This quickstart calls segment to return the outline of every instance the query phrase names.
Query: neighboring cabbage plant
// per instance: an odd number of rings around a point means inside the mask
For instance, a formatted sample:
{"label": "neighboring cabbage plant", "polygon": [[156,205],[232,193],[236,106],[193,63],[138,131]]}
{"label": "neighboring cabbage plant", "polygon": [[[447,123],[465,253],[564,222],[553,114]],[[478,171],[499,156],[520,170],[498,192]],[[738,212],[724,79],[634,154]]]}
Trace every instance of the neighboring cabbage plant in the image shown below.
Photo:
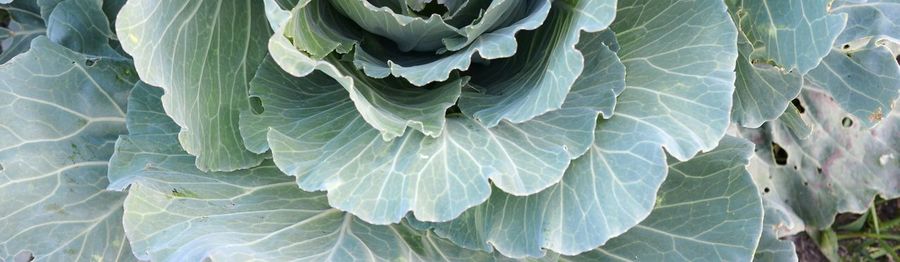
{"label": "neighboring cabbage plant", "polygon": [[778,239],[803,229],[829,227],[836,212],[861,212],[875,194],[900,198],[900,118],[894,106],[900,93],[900,20],[900,2],[893,0],[223,0],[0,0],[0,41],[0,261],[134,261],[480,261],[534,259],[551,261],[796,260],[792,244]]}

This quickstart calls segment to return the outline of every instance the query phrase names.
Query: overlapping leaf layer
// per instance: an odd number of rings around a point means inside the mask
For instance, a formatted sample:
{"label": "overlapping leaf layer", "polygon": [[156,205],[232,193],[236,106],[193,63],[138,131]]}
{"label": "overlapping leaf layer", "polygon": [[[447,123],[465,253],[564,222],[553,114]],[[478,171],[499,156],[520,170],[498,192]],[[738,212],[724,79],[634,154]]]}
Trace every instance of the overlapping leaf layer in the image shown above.
{"label": "overlapping leaf layer", "polygon": [[795,260],[792,244],[777,239],[807,227],[829,227],[836,212],[861,212],[875,195],[900,198],[900,118],[894,108],[900,95],[900,2],[893,0],[361,0],[0,0],[0,246],[0,261],[36,260],[269,261],[478,261],[537,259],[552,261]]}

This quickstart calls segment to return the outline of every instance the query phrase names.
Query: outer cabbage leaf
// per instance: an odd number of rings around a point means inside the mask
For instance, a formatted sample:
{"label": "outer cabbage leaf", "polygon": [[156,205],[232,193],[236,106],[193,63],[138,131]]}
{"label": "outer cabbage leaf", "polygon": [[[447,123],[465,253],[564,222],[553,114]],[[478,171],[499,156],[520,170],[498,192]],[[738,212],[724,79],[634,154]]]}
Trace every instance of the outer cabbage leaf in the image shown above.
{"label": "outer cabbage leaf", "polygon": [[759,245],[754,255],[753,260],[758,262],[769,261],[787,262],[792,261],[798,261],[796,250],[794,244],[791,239],[779,239],[778,232],[779,228],[784,223],[780,214],[781,210],[769,207],[770,202],[764,200],[765,215],[762,234],[759,241]]}
{"label": "outer cabbage leaf", "polygon": [[798,95],[803,85],[803,77],[797,72],[788,72],[782,68],[759,62],[754,63],[750,56],[754,50],[749,41],[743,33],[739,32],[738,41],[739,55],[736,68],[737,78],[735,85],[735,91],[733,95],[734,103],[731,116],[733,122],[745,127],[758,127],[765,122],[778,118],[786,109],[790,101]]}
{"label": "outer cabbage leaf", "polygon": [[206,258],[216,261],[270,260],[275,261],[386,261],[390,260],[421,261],[489,261],[492,254],[462,249],[427,232],[419,232],[404,224],[385,226],[368,225],[351,215],[330,207],[323,193],[306,192],[298,189],[292,179],[279,172],[271,161],[265,161],[261,166],[233,172],[202,172],[195,167],[193,157],[179,147],[177,139],[178,127],[169,120],[160,119],[164,116],[159,98],[161,92],[146,85],[139,87],[132,95],[133,106],[128,119],[130,135],[121,137],[116,146],[116,155],[111,161],[111,188],[121,190],[130,184],[129,195],[125,202],[124,224],[140,259],[156,261],[200,261]]}
{"label": "outer cabbage leaf", "polygon": [[[790,236],[799,233],[804,230],[803,221],[791,211],[791,207],[786,205],[778,199],[778,194],[772,194],[772,188],[775,188],[773,179],[768,172],[769,165],[765,161],[755,156],[750,159],[750,165],[747,166],[747,170],[753,175],[753,181],[756,185],[756,188],[762,193],[763,205],[766,213],[765,220],[763,220],[763,231],[762,235],[759,239],[759,246],[756,250],[756,254],[753,257],[753,261],[797,261],[797,255],[793,241]],[[784,115],[779,121],[785,122]],[[780,239],[786,237],[788,239]]]}
{"label": "outer cabbage leaf", "polygon": [[848,43],[861,38],[870,37],[888,37],[897,42],[900,37],[900,1],[894,0],[836,0],[832,5],[831,13],[846,13],[848,16],[847,25],[836,41],[836,44],[841,44]]}
{"label": "outer cabbage leaf", "polygon": [[811,71],[806,78],[816,87],[828,92],[844,109],[857,117],[863,125],[871,127],[878,123],[892,108],[891,103],[900,96],[900,69],[895,58],[899,50],[890,51],[892,45],[900,47],[900,2],[891,0],[885,1],[876,1],[854,0],[854,1],[837,1],[831,13],[844,13],[848,15],[847,28],[840,35],[833,49],[817,68]]}
{"label": "outer cabbage leaf", "polygon": [[581,0],[579,1],[555,1],[547,19],[541,27],[535,31],[526,32],[519,38],[519,49],[514,57],[471,68],[473,89],[464,92],[458,103],[462,112],[477,120],[487,127],[494,127],[502,120],[507,120],[512,123],[523,123],[535,117],[560,108],[564,102],[574,82],[584,69],[584,58],[576,47],[582,32],[597,32],[606,28],[612,21],[615,14],[616,2],[607,0]]}
{"label": "outer cabbage leaf", "polygon": [[[807,139],[798,139],[783,121],[777,121],[764,125],[761,129],[743,130],[742,134],[758,145],[757,155],[766,166],[758,170],[771,181],[764,182],[769,189],[767,199],[784,207],[786,211],[800,218],[808,228],[824,228],[832,225],[835,214],[843,212],[863,212],[877,193],[887,199],[900,197],[900,180],[896,179],[900,171],[900,151],[900,114],[895,110],[883,120],[881,124],[871,129],[860,124],[858,119],[841,109],[837,102],[827,95],[818,91],[808,89],[801,93],[800,99],[805,109],[802,120],[812,126],[812,132]],[[780,152],[779,147],[787,156],[785,161],[775,159],[773,152]]]}
{"label": "outer cabbage leaf", "polygon": [[731,6],[737,13],[740,28],[747,36],[754,48],[749,57],[752,60],[770,61],[788,71],[796,71],[801,74],[805,74],[817,66],[822,59],[829,53],[834,42],[845,26],[847,18],[844,14],[828,14],[829,0],[741,0]]}
{"label": "outer cabbage leaf", "polygon": [[[485,200],[491,191],[486,179],[492,179],[497,186],[506,191],[524,194],[537,192],[559,181],[570,160],[584,153],[593,139],[592,131],[602,103],[614,103],[608,96],[623,85],[621,64],[616,70],[616,56],[597,52],[597,66],[610,66],[610,79],[582,84],[564,108],[522,124],[505,123],[492,129],[485,128],[463,114],[448,115],[446,131],[436,139],[411,131],[392,141],[384,141],[377,130],[368,125],[354,107],[349,95],[325,73],[314,72],[304,78],[296,78],[280,70],[274,62],[264,63],[253,82],[251,93],[262,101],[263,111],[260,115],[247,111],[242,117],[242,132],[249,147],[261,152],[271,148],[275,163],[287,174],[296,176],[300,187],[307,190],[329,190],[329,203],[338,208],[349,211],[370,222],[382,224],[398,221],[411,209],[419,219],[430,221],[446,221],[457,216],[464,210]],[[598,40],[595,45],[602,46]]]}
{"label": "outer cabbage leaf", "polygon": [[863,126],[870,127],[881,121],[883,117],[893,109],[892,104],[900,95],[900,66],[888,48],[871,43],[859,48],[835,49],[827,56],[818,67],[813,70],[805,77],[812,87],[826,91],[837,101],[844,110],[854,115]]}
{"label": "outer cabbage leaf", "polygon": [[[717,144],[727,126],[735,57],[734,38],[735,30],[722,3],[716,1],[702,2],[646,2],[622,3],[616,16],[623,20],[614,22],[613,29],[618,31],[618,41],[607,41],[618,47],[626,68],[626,88],[618,98],[614,113],[610,119],[599,121],[593,145],[587,153],[574,161],[560,183],[537,194],[521,197],[495,192],[486,203],[468,211],[452,222],[433,225],[436,232],[462,246],[489,250],[492,246],[508,257],[543,256],[542,248],[568,255],[573,255],[595,248],[632,227],[645,218],[652,209],[656,192],[666,175],[663,147],[689,150],[685,158]],[[692,141],[699,143],[680,148],[677,140]],[[663,45],[663,43],[684,42],[685,46]],[[640,16],[644,13],[658,16]]]}
{"label": "outer cabbage leaf", "polygon": [[53,42],[58,43],[74,51],[88,55],[123,59],[121,55],[111,47],[110,41],[115,40],[115,36],[110,25],[110,21],[103,9],[104,7],[103,0],[64,0],[55,5],[46,20],[47,28],[47,35]]}
{"label": "outer cabbage leaf", "polygon": [[623,235],[613,238],[602,247],[574,257],[564,257],[563,261],[595,261],[599,260],[622,261],[748,261],[753,257],[762,231],[763,217],[762,204],[750,174],[744,169],[752,152],[752,145],[744,140],[726,136],[716,149],[699,155],[685,162],[669,161],[669,175],[661,188],[654,208],[649,217]]}
{"label": "outer cabbage leaf", "polygon": [[163,100],[167,112],[182,128],[179,139],[186,151],[197,156],[197,166],[202,170],[234,170],[258,165],[264,158],[245,149],[237,127],[239,112],[250,108],[247,92],[250,79],[266,53],[265,41],[269,34],[262,2],[247,0],[239,1],[169,1],[137,0],[128,2],[121,10],[116,23],[117,35],[123,39],[122,46],[134,59],[137,70],[143,81],[166,90]]}
{"label": "outer cabbage leaf", "polygon": [[0,203],[0,260],[12,261],[18,252],[28,251],[39,261],[113,260],[124,261],[133,260],[121,223],[123,193],[105,191],[108,181],[106,176],[108,159],[113,152],[113,143],[118,135],[126,132],[124,107],[126,96],[136,77],[129,64],[101,59],[90,65],[86,64],[88,57],[73,52],[51,42],[45,36],[33,40],[30,50],[0,67],[0,130],[0,195],[5,197]]}
{"label": "outer cabbage leaf", "polygon": [[[0,64],[16,55],[28,50],[29,43],[38,36],[46,35],[54,42],[64,46],[73,51],[93,56],[120,59],[124,58],[111,45],[115,37],[111,30],[105,9],[115,9],[99,0],[54,0],[43,5],[37,5],[45,1],[30,0],[26,1],[20,1],[7,6],[0,6],[0,9],[7,9],[12,15],[12,23],[8,32],[9,36],[0,38],[3,42],[3,52],[0,56]],[[46,13],[46,22],[41,14]],[[0,33],[5,29],[0,28]]]}
{"label": "outer cabbage leaf", "polygon": [[467,211],[453,221],[432,225],[436,233],[468,248],[490,250],[492,246],[507,257],[539,257],[544,255],[543,248],[569,255],[573,255],[595,248],[604,243],[610,238],[623,233],[646,217],[653,205],[654,196],[666,174],[665,157],[658,138],[643,134],[635,122],[620,121],[614,117],[611,121],[601,122],[596,133],[595,143],[587,153],[574,161],[566,172],[561,182],[537,194],[522,197],[512,196],[497,189],[486,203]]}
{"label": "outer cabbage leaf", "polygon": [[735,27],[729,17],[725,6],[717,1],[702,1],[696,2],[672,0],[655,2],[633,1],[620,1],[616,19],[611,28],[617,35],[620,48],[618,53],[626,67],[626,89],[617,99],[616,116],[638,123],[641,130],[661,139],[669,154],[681,160],[688,159],[699,151],[712,149],[724,135],[728,124],[735,78],[735,63],[737,56]]}
{"label": "outer cabbage leaf", "polygon": [[[762,192],[762,198],[765,214],[762,234],[760,238],[760,243],[754,256],[754,261],[797,261],[798,259],[794,244],[790,236],[797,234],[805,230],[805,226],[803,222],[791,209],[791,207],[780,201],[777,193],[772,193],[774,180],[768,171],[769,165],[755,154],[750,160],[750,164],[746,167],[750,173],[759,192]],[[784,120],[784,114],[778,121],[786,124],[791,121]],[[791,106],[785,114],[789,116],[789,112],[796,111],[796,109],[790,110],[795,106]],[[797,120],[801,121],[799,112],[796,114]],[[788,239],[780,239],[786,237]]]}
{"label": "outer cabbage leaf", "polygon": [[8,12],[10,16],[10,23],[6,29],[0,27],[0,31],[4,31],[5,36],[0,38],[0,64],[5,63],[17,55],[26,52],[30,47],[31,41],[37,37],[46,34],[46,28],[42,19],[39,13],[40,12],[34,0],[25,1],[22,0],[11,3],[0,5],[0,8]]}

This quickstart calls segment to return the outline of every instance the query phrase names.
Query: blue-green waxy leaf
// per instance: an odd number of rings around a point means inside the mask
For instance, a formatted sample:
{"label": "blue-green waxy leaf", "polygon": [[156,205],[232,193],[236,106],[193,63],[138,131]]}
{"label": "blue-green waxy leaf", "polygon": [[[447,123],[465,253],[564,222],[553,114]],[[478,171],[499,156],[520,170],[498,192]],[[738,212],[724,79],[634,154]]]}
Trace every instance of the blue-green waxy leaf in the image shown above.
{"label": "blue-green waxy leaf", "polygon": [[626,67],[626,88],[617,99],[615,117],[621,117],[640,123],[639,130],[660,137],[669,154],[681,160],[686,160],[699,151],[713,149],[723,135],[728,125],[735,78],[735,63],[738,54],[736,46],[736,30],[722,2],[709,0],[695,2],[674,0],[668,1],[648,2],[636,1],[620,1],[616,20],[611,27],[616,34],[620,48],[618,53]]}
{"label": "blue-green waxy leaf", "polygon": [[801,139],[805,139],[809,137],[812,132],[812,126],[804,121],[798,107],[792,104],[786,109],[782,115],[778,117],[778,121],[785,127],[787,131],[791,132],[796,138]]}
{"label": "blue-green waxy leaf", "polygon": [[[451,222],[434,224],[435,232],[465,247],[476,249],[491,250],[491,245],[504,255],[512,257],[541,257],[544,249],[565,254],[576,254],[596,247],[611,236],[620,234],[638,222],[652,206],[653,196],[665,173],[664,158],[659,139],[635,131],[633,122],[614,120],[601,121],[593,136],[604,140],[596,139],[586,154],[573,161],[559,183],[534,195],[520,197],[511,195],[500,190],[495,190],[488,202],[467,211]],[[615,55],[599,42],[605,40],[603,33],[583,33],[578,48],[583,51],[587,60],[585,65],[596,70],[582,76],[576,82],[567,102],[588,99],[583,104],[607,104],[602,108],[611,110],[614,103],[613,95],[608,93],[594,93],[595,98],[590,98],[583,87],[600,83],[604,79],[624,79],[624,66],[617,62],[610,63],[604,60],[616,59]],[[604,85],[622,88],[624,82],[613,82]],[[596,197],[615,191],[614,197]],[[631,163],[614,166],[609,163]]]}
{"label": "blue-green waxy leaf", "polygon": [[14,56],[27,50],[31,41],[38,36],[45,35],[54,42],[74,51],[92,56],[122,59],[122,55],[111,46],[111,41],[115,39],[105,10],[110,7],[100,0],[54,0],[46,2],[36,0],[20,1],[13,4],[0,7],[11,12],[12,20],[8,30],[0,28],[0,34],[5,31],[10,35],[1,38],[3,51],[0,55],[0,64]]}
{"label": "blue-green waxy leaf", "polygon": [[17,55],[26,52],[30,47],[31,41],[37,37],[46,34],[46,27],[39,13],[40,12],[34,0],[25,1],[21,1],[0,5],[0,9],[6,10],[10,16],[10,22],[7,28],[0,28],[0,31],[4,31],[5,36],[0,38],[0,64],[5,63]]}
{"label": "blue-green waxy leaf", "polygon": [[737,15],[740,28],[747,36],[754,48],[749,57],[752,61],[772,62],[787,71],[795,71],[801,74],[805,74],[814,68],[830,51],[837,37],[845,27],[847,16],[840,14],[828,14],[828,7],[830,0],[741,0],[732,6]]}
{"label": "blue-green waxy leaf", "polygon": [[752,144],[741,139],[726,137],[716,149],[699,155],[685,162],[669,161],[669,174],[660,189],[656,203],[650,216],[624,234],[614,238],[598,249],[573,257],[566,257],[561,260],[585,261],[748,261],[753,257],[762,231],[763,217],[763,207],[752,178],[745,168],[752,153]]}
{"label": "blue-green waxy leaf", "polygon": [[[617,41],[603,41],[620,47],[619,53],[625,61],[625,89],[618,98],[614,113],[610,119],[599,121],[592,146],[586,154],[573,161],[560,183],[537,194],[521,197],[495,192],[486,203],[468,211],[452,222],[433,225],[437,233],[465,247],[486,249],[495,248],[503,254],[510,257],[541,256],[544,248],[570,256],[595,248],[637,224],[651,212],[656,192],[666,175],[664,145],[672,152],[686,150],[684,158],[688,158],[700,150],[715,146],[724,134],[728,119],[734,63],[737,53],[734,47],[735,30],[722,3],[717,1],[699,2],[672,1],[652,3],[620,3],[617,19],[612,28],[619,32]],[[679,141],[698,141],[680,148]],[[654,32],[678,32],[667,34],[643,33],[642,29]],[[662,45],[671,42],[684,42],[684,46]],[[584,68],[599,68],[588,63]],[[641,16],[642,12],[659,16]],[[587,46],[578,50],[593,50]],[[643,19],[633,24],[635,18]],[[694,16],[684,14],[704,14]]]}
{"label": "blue-green waxy leaf", "polygon": [[835,2],[830,12],[848,15],[847,27],[840,35],[831,51],[818,67],[811,71],[806,78],[816,88],[826,91],[842,106],[844,110],[851,113],[859,119],[864,126],[872,127],[893,109],[890,104],[900,96],[900,68],[895,60],[898,50],[891,50],[893,46],[900,46],[900,2],[888,0],[884,1],[849,0]]}
{"label": "blue-green waxy leaf", "polygon": [[46,37],[39,37],[33,41],[30,50],[0,67],[0,171],[0,195],[4,196],[0,204],[0,260],[13,261],[18,252],[30,252],[37,261],[134,261],[121,224],[123,193],[106,191],[108,159],[113,152],[113,144],[118,135],[126,132],[124,106],[128,91],[134,84],[136,76],[129,64],[102,59],[86,65],[87,57],[50,42]]}
{"label": "blue-green waxy leaf", "polygon": [[615,16],[615,2],[604,0],[585,0],[567,2],[557,1],[553,3],[554,7],[543,25],[537,30],[523,33],[519,40],[519,50],[514,57],[508,59],[493,61],[489,64],[477,65],[469,70],[472,74],[472,86],[476,89],[464,92],[458,104],[462,112],[472,117],[488,127],[493,127],[503,120],[507,120],[512,123],[522,123],[542,114],[560,108],[567,96],[574,82],[584,69],[584,59],[581,53],[575,48],[582,31],[596,32],[606,28]]}
{"label": "blue-green waxy leaf", "polygon": [[[758,171],[771,179],[767,199],[785,207],[804,222],[807,228],[826,228],[832,224],[837,213],[850,212],[860,213],[866,210],[876,194],[887,199],[900,197],[900,180],[896,179],[900,171],[900,113],[895,110],[886,115],[880,124],[872,128],[863,125],[858,118],[843,110],[836,101],[823,92],[808,88],[801,93],[799,98],[805,111],[801,116],[803,121],[810,125],[812,131],[808,138],[798,140],[786,122],[775,121],[758,129],[743,130],[741,134],[757,144],[757,155],[767,165]],[[787,158],[778,160],[774,157],[776,153]]]}
{"label": "blue-green waxy leaf", "polygon": [[298,77],[304,77],[316,70],[324,73],[337,81],[349,94],[358,112],[366,122],[380,132],[384,140],[389,141],[405,134],[408,126],[427,136],[437,137],[443,132],[446,120],[444,116],[446,110],[455,103],[467,78],[460,78],[431,85],[424,88],[413,86],[401,79],[394,78],[378,79],[369,77],[361,71],[357,70],[351,62],[333,55],[328,56],[321,60],[311,57],[293,47],[290,42],[282,33],[291,15],[275,8],[275,4],[269,1],[267,14],[276,32],[269,40],[269,48],[273,58],[286,72]]}
{"label": "blue-green waxy leaf", "polygon": [[405,51],[434,51],[444,46],[442,39],[464,35],[459,29],[446,23],[439,14],[433,14],[426,19],[416,16],[409,16],[396,13],[388,7],[377,7],[365,0],[336,0],[331,2],[334,7],[341,11],[345,16],[370,33],[376,34],[394,41],[399,49]]}
{"label": "blue-green waxy leaf", "polygon": [[109,41],[115,38],[107,16],[103,11],[103,0],[65,0],[56,4],[46,21],[47,27],[47,35],[53,42],[58,43],[74,51],[89,55],[122,59],[121,55],[109,45]]}
{"label": "blue-green waxy leaf", "polygon": [[349,20],[345,18],[333,8],[329,0],[302,0],[292,9],[290,19],[285,26],[285,36],[291,39],[293,44],[296,48],[309,54],[313,57],[320,59],[334,51],[341,53],[347,53],[352,49],[360,33],[357,27]]}
{"label": "blue-green waxy leaf", "polygon": [[410,54],[401,52],[384,43],[370,41],[357,49],[354,63],[368,75],[372,77],[381,78],[391,75],[403,78],[415,85],[421,86],[434,81],[443,81],[449,78],[453,70],[468,70],[475,56],[489,60],[513,56],[517,51],[516,33],[525,30],[533,30],[543,24],[551,8],[550,0],[531,0],[527,1],[513,1],[528,4],[523,7],[527,10],[527,15],[507,26],[493,30],[488,33],[482,34],[472,40],[462,49],[455,52],[449,52],[439,55],[435,55],[424,53],[416,53]]}
{"label": "blue-green waxy leaf", "polygon": [[836,41],[836,45],[842,45],[861,38],[870,37],[882,38],[885,37],[891,38],[895,41],[900,41],[900,2],[893,0],[836,0],[832,5],[831,13],[846,13],[848,16],[847,25]]}
{"label": "blue-green waxy leaf", "polygon": [[835,49],[822,61],[820,65],[811,71],[805,77],[812,87],[826,91],[836,100],[844,110],[852,114],[860,121],[860,125],[871,127],[881,121],[883,117],[893,109],[892,104],[900,95],[900,66],[889,49],[874,43],[870,43],[860,48]]}
{"label": "blue-green waxy leaf", "polygon": [[597,65],[609,66],[609,78],[597,77],[604,80],[583,84],[564,108],[522,124],[504,123],[488,130],[462,114],[449,114],[444,132],[437,138],[425,136],[419,132],[409,132],[391,141],[383,140],[379,132],[368,124],[356,109],[347,92],[327,74],[317,71],[299,79],[284,72],[273,62],[264,63],[253,82],[250,94],[261,99],[263,111],[260,115],[248,111],[243,114],[241,126],[247,146],[258,153],[271,149],[275,162],[285,173],[295,176],[300,187],[307,190],[328,190],[329,200],[333,206],[351,212],[369,222],[382,224],[398,221],[411,209],[419,219],[427,221],[444,221],[454,218],[467,208],[482,202],[490,195],[489,178],[502,190],[516,194],[530,194],[557,183],[571,160],[584,153],[592,141],[596,117],[602,109],[610,107],[615,93],[622,88],[623,69],[611,52],[590,52],[597,55]]}
{"label": "blue-green waxy leaf", "polygon": [[417,231],[405,224],[385,226],[370,225],[351,215],[330,207],[324,193],[299,190],[292,178],[278,171],[271,161],[264,161],[261,166],[233,172],[201,172],[194,164],[194,156],[188,154],[179,147],[177,139],[178,127],[170,120],[158,119],[164,115],[159,97],[161,92],[143,84],[133,93],[131,102],[136,104],[128,109],[140,110],[139,114],[129,113],[128,122],[131,134],[120,138],[116,145],[116,155],[111,161],[110,178],[113,182],[111,188],[121,190],[130,185],[129,194],[125,202],[124,225],[140,259],[154,261],[201,261],[207,258],[216,261],[399,261],[492,261],[491,254],[461,248],[428,232]]}
{"label": "blue-green waxy leaf", "polygon": [[[767,261],[792,262],[799,261],[791,236],[805,230],[805,226],[802,220],[792,211],[791,207],[780,200],[778,192],[774,191],[775,187],[774,183],[775,179],[768,173],[769,164],[755,154],[750,160],[747,168],[752,176],[758,191],[762,193],[762,200],[765,214],[763,224],[763,229],[759,245],[754,256],[754,261],[761,262]],[[795,106],[791,105],[785,113],[776,121],[784,123],[803,121]],[[795,115],[796,119],[792,116],[788,121],[784,117],[788,115]],[[798,134],[797,130],[792,130],[795,136]],[[810,128],[806,136],[812,133]]]}
{"label": "blue-green waxy leaf", "polygon": [[781,210],[772,207],[769,201],[763,200],[763,206],[765,211],[765,215],[763,225],[763,230],[759,241],[759,245],[753,257],[753,261],[758,262],[764,262],[768,261],[775,262],[789,262],[798,261],[798,259],[794,244],[791,239],[780,239],[777,233],[779,227],[783,222]]}
{"label": "blue-green waxy leaf", "polygon": [[778,118],[786,109],[790,101],[798,95],[803,85],[803,78],[798,72],[789,72],[781,68],[760,62],[754,63],[750,56],[754,49],[743,33],[739,32],[738,41],[739,55],[736,68],[737,78],[735,83],[734,104],[732,111],[732,121],[742,126],[749,127],[758,127],[765,122]]}
{"label": "blue-green waxy leaf", "polygon": [[[539,10],[538,13],[547,14],[540,9],[532,8],[535,6],[541,6],[548,5],[551,1],[541,0],[528,0],[524,1],[504,0],[491,1],[489,6],[480,14],[480,18],[475,20],[473,24],[468,25],[460,29],[464,37],[451,37],[443,40],[444,45],[446,50],[453,51],[457,51],[464,48],[484,34],[489,32],[492,33],[496,29],[505,25],[510,24],[521,18],[522,13],[529,14],[523,19],[530,19],[535,10]],[[471,12],[475,10],[467,10]],[[543,22],[543,17],[540,22]]]}
{"label": "blue-green waxy leaf", "polygon": [[250,79],[267,52],[265,42],[270,33],[261,1],[202,1],[198,0],[180,1],[135,0],[127,3],[122,9],[117,19],[116,31],[124,49],[133,56],[136,68],[142,80],[151,85],[162,87],[166,93],[163,98],[166,111],[182,129],[178,139],[186,151],[196,156],[197,166],[202,170],[234,170],[258,165],[264,158],[245,149],[238,130],[238,116],[240,111],[250,109],[247,94]]}
{"label": "blue-green waxy leaf", "polygon": [[389,78],[379,79],[371,78],[355,68],[352,62],[340,60],[332,56],[321,62],[317,69],[334,78],[342,87],[348,91],[358,111],[369,124],[381,131],[382,137],[387,141],[403,135],[408,127],[416,130],[427,136],[434,137],[440,136],[445,128],[445,112],[459,99],[462,88],[468,81],[468,77],[459,77],[443,82],[430,85],[423,88],[414,87],[401,78]]}
{"label": "blue-green waxy leaf", "polygon": [[543,248],[564,254],[573,255],[595,248],[614,236],[621,234],[636,224],[648,214],[653,205],[654,196],[666,174],[665,157],[658,138],[641,133],[637,122],[614,118],[609,121],[603,121],[599,124],[594,143],[586,154],[573,161],[561,182],[537,194],[521,197],[513,196],[497,190],[486,203],[469,210],[453,221],[434,225],[435,232],[464,247],[489,250],[493,247],[506,256],[515,257],[539,257],[544,255]]}

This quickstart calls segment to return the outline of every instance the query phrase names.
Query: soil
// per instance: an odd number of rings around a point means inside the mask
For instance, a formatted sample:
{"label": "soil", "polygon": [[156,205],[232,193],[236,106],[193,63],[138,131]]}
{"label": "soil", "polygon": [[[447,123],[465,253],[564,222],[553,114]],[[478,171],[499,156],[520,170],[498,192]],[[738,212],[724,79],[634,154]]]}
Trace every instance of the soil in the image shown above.
{"label": "soil", "polygon": [[[815,241],[807,234],[804,232],[792,237],[795,246],[799,261],[809,262],[828,261],[819,248]],[[839,248],[838,253],[842,261],[860,261],[859,253],[868,253],[864,250],[870,247],[864,245],[865,239],[848,239],[839,241]],[[900,218],[900,198],[887,201],[883,201],[876,206],[876,210],[880,221],[884,222]],[[851,223],[861,216],[858,214],[845,213],[837,215],[833,228]],[[900,226],[898,226],[887,230],[893,234],[900,233]],[[874,261],[891,261],[888,257],[883,256]],[[887,241],[892,246],[900,245],[900,241]],[[870,231],[868,224],[863,231]]]}
{"label": "soil", "polygon": [[805,232],[793,237],[793,242],[794,242],[799,261],[828,261],[827,259],[819,249],[815,241],[810,238]]}

